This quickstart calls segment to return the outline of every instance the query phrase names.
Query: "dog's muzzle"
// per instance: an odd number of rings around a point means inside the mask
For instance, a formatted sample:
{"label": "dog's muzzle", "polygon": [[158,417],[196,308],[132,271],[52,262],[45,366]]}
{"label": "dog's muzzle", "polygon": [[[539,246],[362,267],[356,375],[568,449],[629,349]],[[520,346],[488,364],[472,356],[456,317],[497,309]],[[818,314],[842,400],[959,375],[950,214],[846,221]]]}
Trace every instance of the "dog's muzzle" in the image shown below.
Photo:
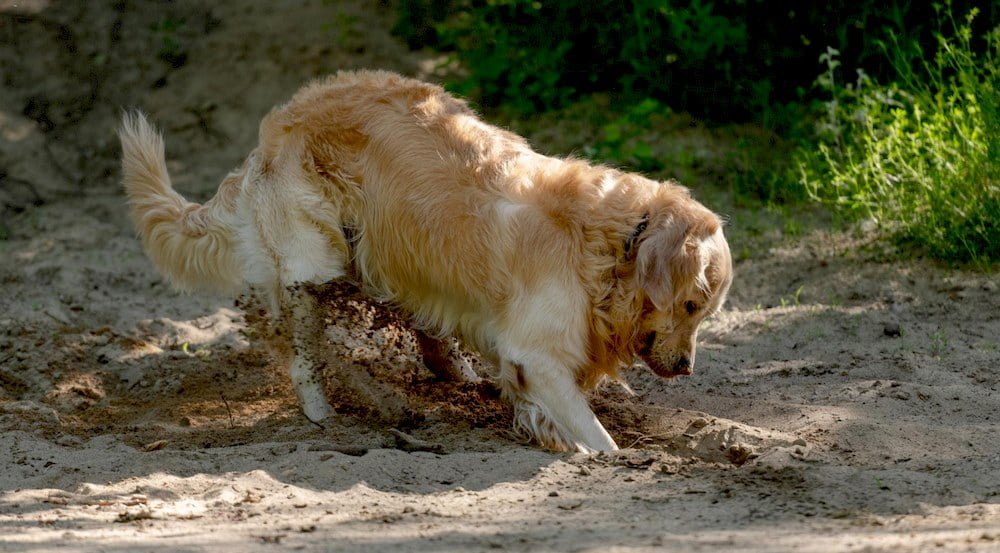
{"label": "dog's muzzle", "polygon": [[641,355],[640,356],[650,369],[657,375],[664,378],[670,378],[678,376],[685,376],[693,374],[693,367],[688,357],[681,357],[671,366],[665,365],[654,358],[650,356]]}

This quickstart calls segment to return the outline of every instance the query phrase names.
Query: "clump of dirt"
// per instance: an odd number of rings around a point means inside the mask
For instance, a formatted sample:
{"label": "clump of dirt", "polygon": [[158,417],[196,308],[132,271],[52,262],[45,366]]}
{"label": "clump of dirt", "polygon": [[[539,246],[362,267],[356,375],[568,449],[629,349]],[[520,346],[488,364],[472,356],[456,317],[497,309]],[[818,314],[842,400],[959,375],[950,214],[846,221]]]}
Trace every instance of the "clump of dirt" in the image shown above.
{"label": "clump of dirt", "polygon": [[[391,305],[375,300],[352,283],[344,281],[311,287],[327,329],[324,359],[330,359],[323,368],[328,397],[337,413],[353,416],[370,424],[411,428],[427,422],[505,431],[513,424],[511,407],[501,400],[499,388],[487,378],[475,381],[447,380],[435,375],[424,366],[410,318]],[[270,336],[268,343],[282,363],[289,363],[290,351],[287,337],[275,337],[277,324],[257,296],[250,295],[240,301],[247,314],[247,335]],[[477,366],[486,366],[473,352],[463,351],[461,355]]]}

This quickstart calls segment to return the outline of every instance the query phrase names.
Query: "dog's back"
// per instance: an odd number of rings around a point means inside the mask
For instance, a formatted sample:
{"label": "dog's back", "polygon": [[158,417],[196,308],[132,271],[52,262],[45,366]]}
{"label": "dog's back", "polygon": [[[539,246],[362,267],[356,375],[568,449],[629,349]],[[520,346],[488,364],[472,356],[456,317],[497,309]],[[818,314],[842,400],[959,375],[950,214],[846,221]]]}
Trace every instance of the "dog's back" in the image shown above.
{"label": "dog's back", "polygon": [[[503,322],[510,298],[518,294],[512,287],[546,286],[546,275],[566,275],[566,268],[574,266],[557,222],[532,197],[537,175],[525,171],[526,166],[542,172],[548,159],[533,152],[522,138],[484,123],[464,104],[437,86],[383,72],[344,73],[304,88],[286,105],[272,112],[262,124],[259,152],[263,171],[275,174],[275,168],[298,171],[283,160],[301,160],[308,182],[319,190],[325,201],[340,197],[353,198],[341,213],[342,224],[353,237],[354,268],[371,291],[408,309],[423,324],[448,333],[458,330],[483,350],[490,350],[487,336],[494,333],[490,327]],[[573,282],[558,283],[569,295]]]}

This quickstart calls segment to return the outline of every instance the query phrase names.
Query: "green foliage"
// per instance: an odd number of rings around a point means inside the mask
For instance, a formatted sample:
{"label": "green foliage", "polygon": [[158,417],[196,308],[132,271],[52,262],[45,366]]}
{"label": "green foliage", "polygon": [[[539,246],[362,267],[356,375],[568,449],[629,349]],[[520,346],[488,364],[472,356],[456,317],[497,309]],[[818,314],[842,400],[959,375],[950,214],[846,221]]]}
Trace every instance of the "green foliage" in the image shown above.
{"label": "green foliage", "polygon": [[[690,0],[680,8],[662,0],[570,2],[541,2],[533,0],[490,0],[486,2],[460,1],[452,16],[435,26],[436,47],[451,51],[470,70],[468,75],[451,83],[453,91],[473,97],[487,105],[503,105],[524,113],[562,107],[582,93],[609,90],[639,98],[669,89],[674,72],[665,69],[711,66],[713,58],[721,60],[710,72],[722,76],[731,74],[730,51],[743,51],[747,32],[742,22],[715,14],[712,1]],[[396,30],[416,29],[417,25],[407,20],[422,2],[403,2],[404,15]]]}
{"label": "green foliage", "polygon": [[653,99],[649,98],[628,108],[623,115],[602,127],[599,139],[592,144],[584,147],[584,153],[587,157],[600,161],[608,161],[627,166],[634,170],[652,172],[664,169],[664,160],[655,156],[651,147],[644,136],[653,126],[653,119],[666,117],[670,113],[670,109]]}
{"label": "green foliage", "polygon": [[[467,77],[450,83],[450,88],[459,94],[476,98],[485,103],[496,105],[502,103],[520,112],[550,109],[564,105],[575,90],[562,76],[559,69],[568,63],[566,56],[571,44],[565,37],[541,32],[545,17],[542,3],[530,0],[491,0],[486,6],[462,10],[436,29],[442,47],[460,52],[463,63],[472,70]],[[533,30],[531,39],[526,40],[522,29],[507,24],[508,21],[519,21]]]}
{"label": "green foliage", "polygon": [[987,50],[980,56],[973,51],[971,24],[977,12],[974,8],[960,24],[946,10],[943,18],[951,32],[938,34],[936,53],[930,61],[909,56],[893,35],[883,46],[898,75],[894,82],[881,86],[860,70],[853,85],[838,82],[838,51],[830,49],[820,59],[828,68],[816,83],[829,94],[816,150],[803,149],[798,161],[802,182],[811,196],[850,219],[873,219],[884,232],[944,260],[980,263],[1000,261],[1000,85],[1000,27],[986,34]]}
{"label": "green foliage", "polygon": [[[931,4],[906,0],[876,0],[803,3],[798,0],[590,0],[586,2],[560,0],[399,0],[395,31],[413,47],[429,46],[450,53],[461,69],[449,82],[453,90],[489,107],[502,106],[525,114],[562,107],[594,93],[608,93],[618,101],[639,103],[648,97],[711,122],[755,119],[777,129],[795,121],[783,106],[802,100],[809,92],[800,67],[815,60],[828,44],[838,49],[844,62],[864,67],[874,77],[883,77],[892,67],[882,62],[876,38],[887,28],[906,38],[904,44],[933,42]],[[982,0],[954,0],[964,5]]]}

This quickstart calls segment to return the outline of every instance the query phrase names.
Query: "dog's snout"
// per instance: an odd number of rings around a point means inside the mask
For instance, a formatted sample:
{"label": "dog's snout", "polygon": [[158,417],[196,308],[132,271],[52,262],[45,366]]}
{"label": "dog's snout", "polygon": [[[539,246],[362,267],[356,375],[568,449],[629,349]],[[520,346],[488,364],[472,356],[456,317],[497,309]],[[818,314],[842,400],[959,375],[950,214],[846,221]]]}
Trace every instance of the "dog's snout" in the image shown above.
{"label": "dog's snout", "polygon": [[682,357],[674,364],[673,371],[674,374],[683,375],[689,375],[693,373],[693,368],[690,359],[687,357]]}
{"label": "dog's snout", "polygon": [[683,356],[672,362],[668,361],[664,362],[659,358],[655,356],[643,357],[643,359],[653,372],[662,377],[667,378],[693,374],[693,366],[691,358],[687,356]]}

